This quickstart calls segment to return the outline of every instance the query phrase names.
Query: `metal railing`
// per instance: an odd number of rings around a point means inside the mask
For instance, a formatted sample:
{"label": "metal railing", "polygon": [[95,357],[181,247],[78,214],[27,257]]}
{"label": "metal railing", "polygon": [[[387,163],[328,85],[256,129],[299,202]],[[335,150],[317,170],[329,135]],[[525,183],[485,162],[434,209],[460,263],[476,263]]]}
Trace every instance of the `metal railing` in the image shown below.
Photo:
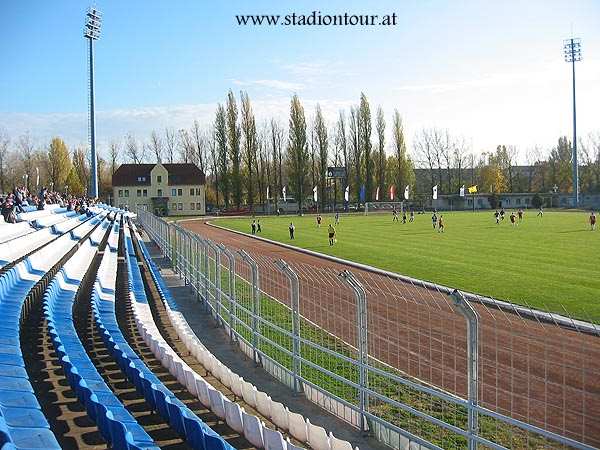
{"label": "metal railing", "polygon": [[[385,328],[413,333],[410,326],[400,329],[383,321],[381,297],[399,298],[400,290],[405,298],[415,293],[403,291],[408,287],[395,285],[395,280],[375,280],[362,274],[317,267],[295,262],[269,259],[242,248],[233,249],[221,243],[217,244],[172,222],[168,222],[145,211],[138,211],[138,220],[146,232],[171,262],[174,269],[197,293],[199,302],[248,356],[292,389],[357,427],[359,432],[372,434],[392,447],[405,449],[409,445],[425,448],[568,448],[593,449],[591,445],[518,417],[516,407],[507,412],[487,402],[489,381],[485,380],[487,365],[479,355],[483,347],[482,334],[488,337],[487,322],[481,319],[480,312],[459,292],[422,299],[406,310],[408,315],[429,302],[429,310],[416,312],[422,329],[424,313],[429,316],[427,340],[421,334],[413,336],[411,342],[418,342],[415,348],[408,349],[408,364],[395,363],[395,354],[405,350],[394,347],[397,341],[395,336],[386,336]],[[434,365],[427,367],[419,352],[427,353],[431,361],[454,359],[454,371],[444,369],[438,374],[434,373]],[[496,397],[500,398],[501,390],[496,387]],[[452,343],[453,351],[443,350]],[[421,373],[431,373],[427,376],[414,376]]]}

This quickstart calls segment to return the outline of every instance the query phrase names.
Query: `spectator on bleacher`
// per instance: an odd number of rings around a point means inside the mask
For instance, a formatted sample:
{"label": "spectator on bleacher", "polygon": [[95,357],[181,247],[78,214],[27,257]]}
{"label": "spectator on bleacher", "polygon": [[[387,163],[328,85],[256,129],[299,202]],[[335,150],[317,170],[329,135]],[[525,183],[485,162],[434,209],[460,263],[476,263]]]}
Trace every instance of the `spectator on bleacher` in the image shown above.
{"label": "spectator on bleacher", "polygon": [[16,223],[15,206],[11,197],[12,193],[4,200],[1,206],[1,213],[6,223]]}
{"label": "spectator on bleacher", "polygon": [[38,195],[37,209],[39,210],[43,210],[45,206],[46,202],[47,188],[43,186]]}
{"label": "spectator on bleacher", "polygon": [[15,186],[14,190],[13,188],[14,203],[16,210],[20,213],[24,212],[24,210],[22,206],[23,202],[23,195],[20,189]]}

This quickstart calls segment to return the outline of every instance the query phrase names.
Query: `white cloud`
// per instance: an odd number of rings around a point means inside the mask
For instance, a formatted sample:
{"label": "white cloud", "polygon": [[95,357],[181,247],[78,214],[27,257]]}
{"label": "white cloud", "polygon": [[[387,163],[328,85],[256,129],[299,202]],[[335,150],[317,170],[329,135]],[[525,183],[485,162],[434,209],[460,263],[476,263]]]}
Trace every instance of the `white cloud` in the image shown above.
{"label": "white cloud", "polygon": [[253,80],[247,81],[235,79],[231,81],[238,86],[253,86],[286,91],[299,91],[303,89],[304,85],[300,83],[296,83],[287,81],[277,80],[264,79],[258,80]]}

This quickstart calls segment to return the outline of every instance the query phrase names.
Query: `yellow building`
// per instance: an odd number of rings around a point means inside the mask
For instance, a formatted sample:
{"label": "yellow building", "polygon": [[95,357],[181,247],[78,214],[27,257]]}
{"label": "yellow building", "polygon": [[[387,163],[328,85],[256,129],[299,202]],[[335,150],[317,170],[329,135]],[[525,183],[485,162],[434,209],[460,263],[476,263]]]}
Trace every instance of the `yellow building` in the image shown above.
{"label": "yellow building", "polygon": [[113,205],[122,208],[127,208],[134,213],[138,207],[159,215],[204,215],[206,211],[205,200],[205,174],[193,163],[159,164],[123,164],[117,169],[112,178],[113,196]]}

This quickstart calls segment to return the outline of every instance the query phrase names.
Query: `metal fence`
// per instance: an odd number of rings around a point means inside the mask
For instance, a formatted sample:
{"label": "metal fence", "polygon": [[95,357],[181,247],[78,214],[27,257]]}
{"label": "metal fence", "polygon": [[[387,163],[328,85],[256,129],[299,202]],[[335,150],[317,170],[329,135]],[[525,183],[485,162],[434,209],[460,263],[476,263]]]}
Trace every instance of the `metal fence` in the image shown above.
{"label": "metal fence", "polygon": [[396,448],[532,448],[593,448],[600,445],[600,339],[596,336],[513,312],[486,302],[468,301],[460,291],[448,295],[448,290],[361,270],[340,270],[339,264],[316,264],[297,258],[293,261],[278,260],[236,240],[223,245],[143,211],[138,211],[138,220],[176,270],[197,292],[199,301],[247,355],[287,385],[334,414]]}

